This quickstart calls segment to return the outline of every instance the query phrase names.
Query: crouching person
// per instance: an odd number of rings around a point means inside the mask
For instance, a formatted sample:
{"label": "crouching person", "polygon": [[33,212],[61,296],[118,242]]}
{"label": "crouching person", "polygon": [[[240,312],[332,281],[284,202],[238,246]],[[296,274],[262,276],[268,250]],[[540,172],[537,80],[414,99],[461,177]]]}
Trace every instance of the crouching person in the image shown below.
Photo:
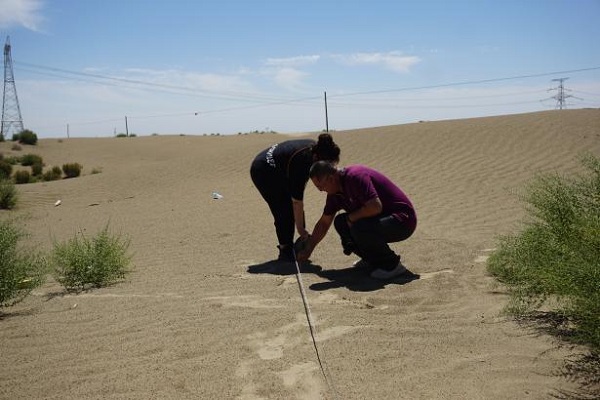
{"label": "crouching person", "polygon": [[382,173],[363,165],[351,165],[340,169],[330,162],[318,161],[312,165],[309,174],[311,180],[318,190],[326,192],[327,196],[322,216],[316,224],[302,251],[298,255],[298,261],[307,261],[317,244],[324,238],[333,223],[340,237],[343,251],[347,256],[353,253],[360,257],[353,265],[369,267],[372,271],[371,277],[379,279],[390,279],[403,274],[406,270],[398,255],[389,247],[388,243],[403,241],[409,238],[417,227],[417,216],[411,201],[401,189]]}

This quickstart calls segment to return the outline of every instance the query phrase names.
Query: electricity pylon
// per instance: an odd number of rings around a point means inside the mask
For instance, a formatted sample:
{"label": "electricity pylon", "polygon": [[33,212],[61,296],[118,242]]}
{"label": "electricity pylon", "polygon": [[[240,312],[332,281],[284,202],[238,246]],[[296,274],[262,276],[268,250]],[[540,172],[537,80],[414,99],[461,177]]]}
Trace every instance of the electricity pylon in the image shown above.
{"label": "electricity pylon", "polygon": [[10,38],[8,36],[4,48],[4,89],[3,94],[2,117],[0,132],[0,140],[8,138],[10,134],[17,134],[24,130],[22,117],[19,105],[13,71],[13,66],[11,52]]}
{"label": "electricity pylon", "polygon": [[570,78],[566,77],[567,78],[559,78],[551,80],[554,82],[559,82],[558,87],[549,89],[549,90],[556,90],[559,92],[555,96],[550,97],[557,100],[555,109],[562,109],[567,107],[566,99],[571,97],[575,98],[580,99],[576,97],[565,93],[566,89],[564,88],[564,84],[563,82]]}

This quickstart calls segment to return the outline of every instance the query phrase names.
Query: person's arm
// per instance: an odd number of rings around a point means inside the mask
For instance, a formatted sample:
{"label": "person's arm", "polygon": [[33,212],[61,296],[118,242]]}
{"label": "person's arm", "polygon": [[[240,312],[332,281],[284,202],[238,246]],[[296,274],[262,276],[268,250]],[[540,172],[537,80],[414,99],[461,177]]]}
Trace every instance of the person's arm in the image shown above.
{"label": "person's arm", "polygon": [[301,238],[306,239],[309,234],[306,228],[304,211],[303,206],[303,201],[292,198],[293,210],[294,217],[296,229],[298,233]]}
{"label": "person's arm", "polygon": [[307,238],[306,242],[305,247],[297,256],[299,262],[307,261],[310,256],[319,242],[325,237],[334,219],[334,215],[329,215],[323,214],[314,227],[312,235]]}
{"label": "person's arm", "polygon": [[361,208],[360,208],[348,214],[347,219],[348,223],[352,224],[358,220],[364,218],[372,217],[377,215],[381,213],[383,207],[381,202],[379,198],[376,197],[366,202]]}

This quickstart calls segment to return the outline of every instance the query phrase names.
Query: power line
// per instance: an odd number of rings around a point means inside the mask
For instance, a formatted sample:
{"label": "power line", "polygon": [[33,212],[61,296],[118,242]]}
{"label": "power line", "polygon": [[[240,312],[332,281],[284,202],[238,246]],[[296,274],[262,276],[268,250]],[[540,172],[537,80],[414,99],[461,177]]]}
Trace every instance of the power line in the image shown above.
{"label": "power line", "polygon": [[[314,96],[298,98],[284,98],[271,95],[262,95],[233,91],[211,91],[190,87],[164,84],[132,79],[90,73],[73,71],[52,67],[22,62],[17,63],[36,73],[57,76],[68,79],[72,79],[97,84],[123,87],[122,83],[126,83],[134,86],[127,86],[146,90],[157,91],[180,95],[191,95],[229,101],[244,101],[258,104],[177,113],[149,115],[129,118],[138,119],[208,114],[234,111],[279,105],[294,104],[299,105],[305,102],[315,102],[307,105],[318,106],[316,100],[320,100],[321,96]],[[385,89],[380,90],[332,94],[327,97],[332,98],[345,98],[364,95],[412,91],[491,83],[513,80],[548,76],[569,73],[576,73],[589,71],[600,70],[600,66],[562,71],[547,72],[541,73],[477,80],[430,85]],[[434,108],[483,107],[482,103],[474,105],[459,105],[447,106],[431,105],[419,107]],[[338,103],[333,102],[338,107],[377,107],[377,105]],[[501,94],[501,95],[458,97],[454,99],[470,99],[506,96],[510,94]],[[532,103],[533,102],[515,102],[507,104],[493,104],[485,106],[501,106]],[[82,122],[81,124],[90,124],[94,122]],[[390,108],[389,104],[380,107]]]}

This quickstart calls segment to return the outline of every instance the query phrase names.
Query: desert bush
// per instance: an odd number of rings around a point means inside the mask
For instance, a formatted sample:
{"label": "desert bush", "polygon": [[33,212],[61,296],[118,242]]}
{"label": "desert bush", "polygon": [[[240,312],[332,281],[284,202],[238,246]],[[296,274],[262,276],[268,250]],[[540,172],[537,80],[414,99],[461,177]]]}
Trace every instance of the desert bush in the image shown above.
{"label": "desert bush", "polygon": [[34,154],[25,154],[20,157],[20,164],[23,166],[31,166],[35,164],[39,164],[43,165],[43,160],[41,156]]}
{"label": "desert bush", "polygon": [[43,173],[42,179],[45,181],[53,181],[61,179],[62,175],[62,171],[60,167],[56,166],[55,166],[51,168],[53,169],[47,170],[47,171]]}
{"label": "desert bush", "polygon": [[21,151],[22,149],[22,147],[18,144],[13,144],[11,148],[14,151]]}
{"label": "desert bush", "polygon": [[517,235],[500,238],[500,245],[488,261],[488,271],[509,287],[512,299],[506,311],[518,315],[525,315],[539,309],[543,304],[557,314],[566,317],[573,332],[571,338],[576,341],[590,345],[596,350],[600,350],[600,159],[590,155],[581,159],[588,173],[569,177],[552,174],[538,176],[528,187],[524,196],[530,220],[525,222],[524,229]]}
{"label": "desert bush", "polygon": [[16,205],[18,197],[16,189],[14,184],[11,180],[5,179],[0,179],[0,209],[12,209]]}
{"label": "desert bush", "polygon": [[68,290],[85,290],[86,286],[99,287],[111,285],[124,278],[129,271],[131,258],[127,253],[130,242],[128,238],[117,235],[113,235],[108,231],[108,224],[94,237],[89,239],[81,233],[64,243],[55,243],[51,259],[53,273],[56,280]]}
{"label": "desert bush", "polygon": [[71,178],[79,176],[83,167],[81,164],[77,163],[67,163],[62,166],[62,170],[67,178]]}
{"label": "desert bush", "polygon": [[12,165],[15,165],[20,164],[20,157],[16,156],[8,156],[6,157],[2,160]]}
{"label": "desert bush", "polygon": [[47,263],[45,258],[40,254],[34,251],[26,250],[19,247],[19,242],[27,235],[12,221],[8,220],[0,221],[0,307],[10,306],[20,301],[35,288],[39,286],[44,282],[47,270]]}
{"label": "desert bush", "polygon": [[26,129],[17,134],[13,135],[13,141],[18,141],[19,143],[31,145],[36,145],[38,140],[38,137],[33,131]]}
{"label": "desert bush", "polygon": [[38,177],[42,175],[43,169],[43,165],[38,163],[36,163],[31,166],[32,171],[32,175]]}
{"label": "desert bush", "polygon": [[29,171],[23,170],[18,170],[20,171],[16,171],[14,175],[14,179],[16,184],[25,184],[30,183],[31,179],[31,175]]}
{"label": "desert bush", "polygon": [[6,160],[2,159],[1,161],[0,159],[0,179],[6,179],[10,178],[13,169],[12,165],[8,162]]}

